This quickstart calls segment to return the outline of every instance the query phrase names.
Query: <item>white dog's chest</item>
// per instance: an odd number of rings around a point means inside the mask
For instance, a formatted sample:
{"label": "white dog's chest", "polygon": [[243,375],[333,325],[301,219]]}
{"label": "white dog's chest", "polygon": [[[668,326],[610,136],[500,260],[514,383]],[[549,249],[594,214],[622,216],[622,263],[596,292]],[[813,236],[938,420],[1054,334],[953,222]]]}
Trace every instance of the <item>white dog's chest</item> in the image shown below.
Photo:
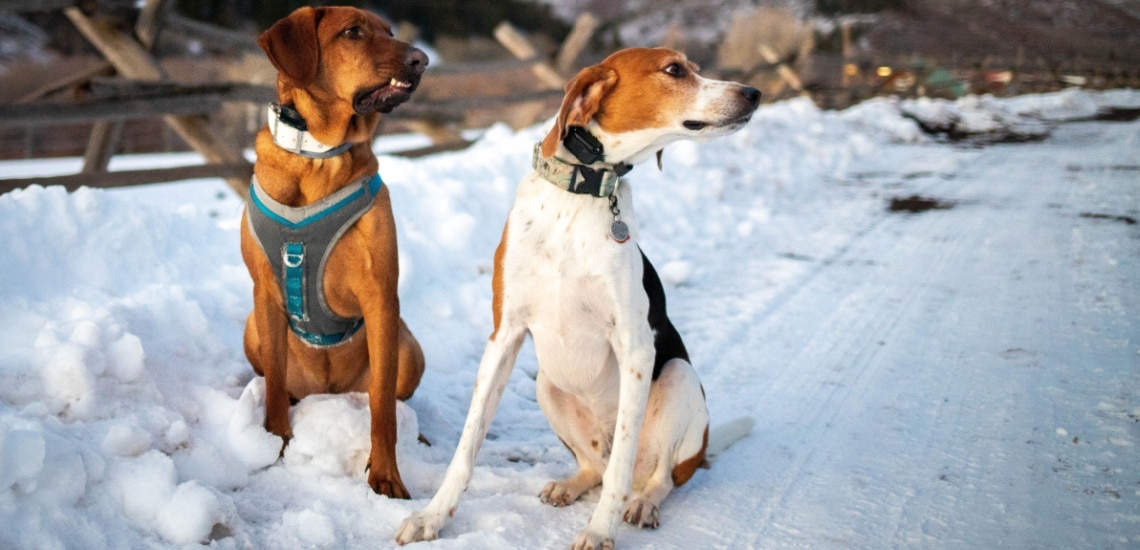
{"label": "white dog's chest", "polygon": [[[617,243],[608,234],[613,218],[608,199],[570,194],[536,178],[527,178],[520,188],[508,222],[506,255],[504,259],[504,311],[524,324],[533,338],[541,369],[551,382],[565,391],[578,394],[609,393],[602,388],[616,388],[618,377],[614,352],[611,345],[619,308],[632,309],[631,318],[646,320],[648,304],[643,292],[634,292],[634,303],[621,303],[616,297],[630,292],[618,292],[618,285],[634,285],[640,289],[642,265],[635,237],[624,243]],[[622,218],[635,231],[628,193],[623,192],[620,199],[623,206]]]}

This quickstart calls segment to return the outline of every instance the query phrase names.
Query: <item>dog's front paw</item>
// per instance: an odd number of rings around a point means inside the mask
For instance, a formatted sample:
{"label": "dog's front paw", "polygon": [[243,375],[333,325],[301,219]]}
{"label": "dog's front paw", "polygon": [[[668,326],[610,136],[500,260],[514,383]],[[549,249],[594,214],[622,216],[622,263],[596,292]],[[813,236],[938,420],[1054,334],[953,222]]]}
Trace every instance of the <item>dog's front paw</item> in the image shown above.
{"label": "dog's front paw", "polygon": [[368,483],[374,492],[395,499],[410,499],[410,494],[398,476],[384,476],[377,469],[369,468],[368,477]]}
{"label": "dog's front paw", "polygon": [[624,515],[624,521],[634,526],[641,528],[653,528],[655,529],[659,527],[659,511],[658,506],[642,498],[636,498],[627,508]]}
{"label": "dog's front paw", "polygon": [[282,440],[282,445],[280,453],[282,457],[285,450],[293,436],[291,426],[287,421],[283,423],[279,422],[272,422],[267,421],[264,426],[267,431],[281,438]]}
{"label": "dog's front paw", "polygon": [[398,545],[402,545],[414,542],[435,540],[446,518],[442,515],[420,511],[413,514],[404,520],[398,530],[395,539]]}
{"label": "dog's front paw", "polygon": [[592,532],[588,529],[579,532],[570,550],[614,550],[614,542],[612,538],[607,537]]}

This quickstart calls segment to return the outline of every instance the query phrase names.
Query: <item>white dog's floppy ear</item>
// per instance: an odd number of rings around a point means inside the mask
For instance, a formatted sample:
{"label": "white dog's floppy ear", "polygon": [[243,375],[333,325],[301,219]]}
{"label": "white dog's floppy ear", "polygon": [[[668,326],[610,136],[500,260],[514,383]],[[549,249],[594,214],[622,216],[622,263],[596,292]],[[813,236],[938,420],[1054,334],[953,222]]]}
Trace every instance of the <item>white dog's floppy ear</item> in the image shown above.
{"label": "white dog's floppy ear", "polygon": [[591,66],[580,71],[566,86],[566,92],[553,128],[542,142],[541,152],[543,156],[550,157],[556,152],[558,143],[566,136],[570,126],[586,126],[598,111],[602,100],[617,84],[618,77],[616,72],[603,66]]}

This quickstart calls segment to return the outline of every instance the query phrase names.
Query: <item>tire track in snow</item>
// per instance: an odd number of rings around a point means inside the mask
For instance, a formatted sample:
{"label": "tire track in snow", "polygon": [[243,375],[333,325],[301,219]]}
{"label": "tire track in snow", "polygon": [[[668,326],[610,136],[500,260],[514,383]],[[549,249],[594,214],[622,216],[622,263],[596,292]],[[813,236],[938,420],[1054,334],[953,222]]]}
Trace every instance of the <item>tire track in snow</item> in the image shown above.
{"label": "tire track in snow", "polygon": [[[798,435],[792,438],[798,455],[793,465],[778,479],[777,494],[767,500],[760,520],[763,527],[756,536],[762,542],[769,529],[778,528],[780,513],[787,509],[801,486],[815,475],[811,470],[827,463],[829,458],[818,456],[822,448],[832,449],[827,440],[843,437],[830,429],[840,417],[858,410],[870,388],[889,373],[883,372],[885,365],[875,360],[885,344],[918,304],[924,304],[930,289],[929,283],[945,264],[960,253],[963,231],[959,229],[948,234],[946,242],[924,268],[903,277],[887,273],[897,268],[873,269],[866,282],[844,281],[824,291],[826,297],[838,298],[839,305],[791,363],[783,365],[784,372],[762,395],[760,402],[774,404],[792,400],[800,404],[799,411],[785,421]],[[886,223],[880,220],[865,235],[874,237],[847,248],[835,259],[858,258],[879,254],[880,235],[915,228],[911,220],[895,218]],[[772,312],[773,322],[780,323],[785,314],[798,315],[806,309],[807,319],[826,311],[826,300],[821,307],[815,292],[812,297],[789,302]],[[906,505],[901,505],[877,512],[889,514],[891,521],[880,523],[887,533],[897,530]],[[814,278],[821,283],[810,282],[803,287],[814,291],[816,286],[828,286],[826,279],[850,279],[848,269],[839,268],[838,277],[828,272],[833,267]],[[924,254],[904,243],[903,249],[884,251],[883,255],[908,259]]]}
{"label": "tire track in snow", "polygon": [[[753,447],[760,462],[778,452],[784,463],[763,468],[764,485],[755,496],[757,515],[750,523],[760,527],[749,540],[735,540],[728,546],[751,545],[781,538],[802,538],[791,525],[781,523],[778,516],[804,483],[809,482],[819,461],[817,454],[835,420],[859,404],[869,385],[883,375],[874,360],[885,341],[917,304],[925,303],[930,281],[950,259],[961,253],[964,231],[946,223],[917,232],[922,238],[937,234],[940,241],[934,257],[929,258],[927,238],[900,239],[896,233],[913,231],[930,220],[915,222],[877,209],[849,237],[767,300],[740,300],[756,283],[756,274],[772,268],[772,260],[753,256],[744,268],[733,271],[701,306],[719,313],[703,312],[710,319],[729,318],[730,330],[717,333],[711,330],[698,331],[718,336],[702,347],[723,351],[707,369],[715,369],[716,387],[708,384],[710,393],[722,393],[737,399],[709,401],[714,418],[730,418],[744,410],[757,417],[760,426]],[[897,530],[906,503],[888,512],[893,517],[883,538]]]}

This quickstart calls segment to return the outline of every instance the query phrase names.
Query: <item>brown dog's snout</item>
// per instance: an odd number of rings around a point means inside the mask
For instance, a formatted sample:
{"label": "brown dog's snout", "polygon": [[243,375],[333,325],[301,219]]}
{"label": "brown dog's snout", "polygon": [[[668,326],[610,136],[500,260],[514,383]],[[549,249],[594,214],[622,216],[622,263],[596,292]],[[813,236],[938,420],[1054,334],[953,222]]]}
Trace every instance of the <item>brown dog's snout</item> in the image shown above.
{"label": "brown dog's snout", "polygon": [[422,74],[428,65],[429,63],[429,57],[421,50],[414,47],[410,47],[404,58],[405,65],[417,74]]}

